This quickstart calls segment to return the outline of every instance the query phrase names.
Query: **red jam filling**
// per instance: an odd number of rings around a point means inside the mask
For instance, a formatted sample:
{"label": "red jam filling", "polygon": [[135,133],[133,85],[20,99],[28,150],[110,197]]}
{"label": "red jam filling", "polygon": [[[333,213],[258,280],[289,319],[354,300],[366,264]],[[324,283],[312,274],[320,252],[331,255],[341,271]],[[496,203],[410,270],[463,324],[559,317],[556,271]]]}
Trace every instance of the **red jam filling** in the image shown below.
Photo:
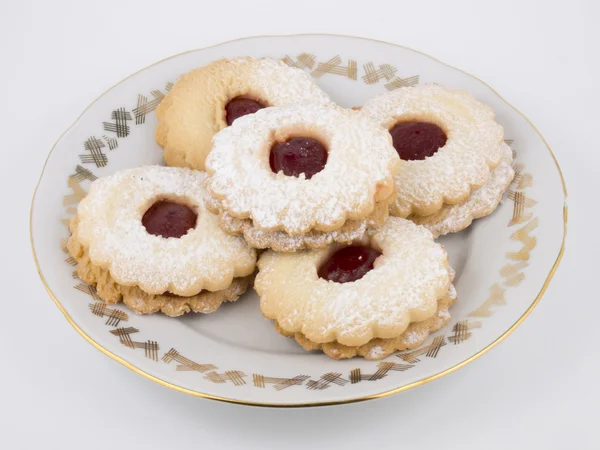
{"label": "red jam filling", "polygon": [[226,121],[229,127],[237,119],[240,117],[257,112],[257,111],[266,107],[266,105],[254,100],[248,98],[242,97],[235,97],[225,106],[226,116]]}
{"label": "red jam filling", "polygon": [[326,165],[328,157],[327,151],[323,145],[317,140],[305,137],[293,137],[284,142],[277,143],[272,147],[270,155],[270,166],[273,172],[278,173],[281,169],[286,176],[300,177],[301,172],[305,174],[306,179],[310,179],[314,175],[322,170]]}
{"label": "red jam filling", "polygon": [[435,154],[439,148],[443,147],[447,140],[445,132],[438,126],[432,123],[424,122],[402,122],[397,124],[389,130],[393,141],[393,145],[402,160],[423,160]]}
{"label": "red jam filling", "polygon": [[373,268],[374,262],[382,253],[372,248],[356,245],[341,248],[337,251],[322,265],[318,271],[319,277],[328,280],[340,283],[345,283],[355,281],[360,279]]}
{"label": "red jam filling", "polygon": [[196,212],[184,205],[163,200],[153,204],[146,212],[142,218],[142,223],[149,234],[160,236],[167,238],[179,238],[185,235],[188,231],[196,226],[197,218]]}

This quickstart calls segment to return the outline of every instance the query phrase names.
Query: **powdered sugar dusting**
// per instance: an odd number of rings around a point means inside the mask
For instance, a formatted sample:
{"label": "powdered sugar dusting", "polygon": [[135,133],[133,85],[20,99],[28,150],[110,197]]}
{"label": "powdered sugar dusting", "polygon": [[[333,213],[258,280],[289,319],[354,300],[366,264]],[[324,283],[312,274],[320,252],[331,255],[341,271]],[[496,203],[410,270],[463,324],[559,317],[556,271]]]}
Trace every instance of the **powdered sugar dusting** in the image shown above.
{"label": "powdered sugar dusting", "polygon": [[512,152],[509,146],[504,143],[501,145],[503,152],[502,162],[495,168],[486,184],[472,193],[466,202],[455,205],[444,205],[441,210],[432,215],[423,217],[419,216],[409,217],[416,223],[424,226],[431,231],[434,237],[463,230],[470,225],[473,220],[491,214],[497,207],[504,193],[514,178],[514,171],[511,165],[512,161]]}
{"label": "powdered sugar dusting", "polygon": [[309,74],[297,68],[290,67],[282,62],[267,58],[258,59],[244,57],[231,59],[222,59],[190,72],[181,77],[158,107],[157,114],[159,121],[156,134],[157,140],[165,149],[165,158],[168,164],[204,170],[205,159],[211,149],[213,135],[227,126],[225,118],[225,107],[230,100],[239,96],[245,96],[270,106],[280,106],[297,103],[331,103],[329,96],[316,85]]}
{"label": "powdered sugar dusting", "polygon": [[363,220],[347,220],[342,227],[333,231],[324,231],[312,230],[306,233],[298,235],[290,235],[281,231],[266,231],[255,227],[250,219],[238,219],[221,210],[219,202],[206,193],[205,200],[207,208],[213,213],[218,214],[220,226],[230,234],[243,234],[244,238],[252,247],[262,249],[268,248],[280,252],[292,252],[304,249],[322,249],[333,243],[350,243],[363,237],[367,228],[371,228],[381,225],[388,216],[387,212],[388,206],[387,202],[380,202],[374,214]]}
{"label": "powdered sugar dusting", "polygon": [[347,346],[334,341],[325,343],[316,343],[309,340],[300,332],[289,334],[276,323],[276,329],[281,333],[288,336],[293,336],[300,345],[307,350],[321,350],[327,355],[335,359],[350,358],[360,355],[369,360],[378,360],[386,357],[395,351],[415,348],[423,344],[431,333],[440,329],[450,321],[449,307],[456,301],[456,292],[452,284],[446,295],[438,300],[436,312],[430,317],[423,321],[411,323],[408,327],[400,336],[386,339],[376,338],[361,346]]}
{"label": "powdered sugar dusting", "polygon": [[357,221],[347,221],[341,229],[330,231],[324,231],[312,230],[304,234],[296,235],[290,235],[281,231],[266,231],[256,228],[249,219],[242,220],[233,218],[225,213],[220,216],[220,224],[227,231],[233,233],[242,233],[246,241],[253,247],[262,249],[269,248],[281,252],[291,252],[307,248],[314,249],[319,249],[324,248],[333,243],[349,243],[362,237],[367,229],[367,220]]}
{"label": "powdered sugar dusting", "polygon": [[[127,286],[138,286],[144,291],[151,294],[161,294],[167,291],[184,296],[194,295],[203,290],[215,291],[227,288],[235,277],[243,277],[253,273],[257,253],[240,237],[230,236],[219,227],[217,218],[204,207],[202,185],[205,173],[185,169],[154,166],[149,166],[121,171],[92,183],[89,193],[80,204],[72,232],[75,239],[88,249],[92,264],[108,270],[117,283]],[[140,221],[146,211],[156,200],[169,199],[182,202],[198,212],[197,226],[179,239],[150,235]]]}
{"label": "powdered sugar dusting", "polygon": [[261,256],[258,264],[260,271],[256,280],[255,287],[261,298],[261,310],[266,317],[276,320],[284,331],[294,333],[299,332],[315,343],[336,341],[343,345],[358,346],[378,337],[398,336],[414,321],[424,320],[433,315],[437,306],[437,300],[447,294],[451,281],[446,253],[441,245],[434,242],[431,233],[407,220],[391,217],[382,227],[367,232],[373,246],[382,249],[383,255],[376,260],[374,269],[355,282],[341,284],[318,278],[317,269],[329,254],[328,250],[284,254],[268,251]]}
{"label": "powdered sugar dusting", "polygon": [[241,278],[237,278],[233,279],[231,284],[226,289],[214,292],[206,291],[202,291],[196,295],[189,297],[177,297],[161,295],[151,295],[143,292],[137,286],[127,287],[119,286],[123,297],[123,302],[138,314],[151,314],[159,311],[171,317],[177,317],[189,312],[193,312],[206,314],[214,312],[220,307],[223,302],[236,300],[246,291],[247,287],[251,284],[252,276]]}
{"label": "powdered sugar dusting", "polygon": [[297,103],[330,103],[329,96],[316,85],[310,75],[300,69],[289,66],[283,62],[267,58],[256,59],[245,57],[233,59],[229,62],[234,66],[248,66],[242,70],[247,78],[244,81],[251,93],[265,100],[269,105],[276,106],[287,105]]}
{"label": "powdered sugar dusting", "polygon": [[487,106],[477,101],[468,93],[456,90],[450,90],[434,84],[403,88],[377,96],[369,101],[362,107],[361,112],[375,121],[387,130],[400,120],[417,120],[435,123],[445,131],[448,139],[444,147],[440,148],[436,154],[423,160],[405,161],[395,178],[398,191],[398,199],[391,209],[391,214],[403,217],[411,215],[430,215],[439,210],[444,203],[455,203],[466,200],[473,189],[477,189],[486,183],[490,176],[490,171],[498,165],[503,154],[500,144],[503,139],[503,129],[494,119],[494,112]]}
{"label": "powdered sugar dusting", "polygon": [[[255,227],[265,231],[283,231],[289,234],[301,234],[311,230],[332,231],[339,228],[348,220],[361,220],[373,212],[377,202],[390,197],[394,188],[393,176],[400,162],[388,133],[354,111],[342,109],[334,105],[303,104],[277,108],[266,108],[254,114],[240,118],[232,126],[221,131],[215,136],[213,149],[206,161],[209,193],[222,204],[220,208],[238,219],[251,219]],[[274,175],[269,164],[269,150],[275,141],[284,140],[290,136],[314,136],[324,143],[328,151],[328,160],[325,168],[310,179],[285,176],[282,172]]]}
{"label": "powdered sugar dusting", "polygon": [[368,359],[375,360],[381,359],[382,358],[386,356],[385,353],[386,353],[384,348],[383,347],[379,345],[375,345],[369,350],[368,355]]}

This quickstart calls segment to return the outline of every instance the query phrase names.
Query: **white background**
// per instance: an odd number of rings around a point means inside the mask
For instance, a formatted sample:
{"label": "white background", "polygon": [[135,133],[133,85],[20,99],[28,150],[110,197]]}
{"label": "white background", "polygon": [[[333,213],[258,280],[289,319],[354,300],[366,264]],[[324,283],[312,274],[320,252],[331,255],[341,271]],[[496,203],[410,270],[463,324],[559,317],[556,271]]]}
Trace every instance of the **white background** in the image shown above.
{"label": "white background", "polygon": [[[3,209],[0,215],[2,308],[0,326],[0,448],[13,450],[22,448],[67,449],[272,448],[283,449],[359,448],[520,449],[598,449],[600,346],[599,246],[600,142],[600,2],[592,0],[548,1],[505,0],[443,1],[356,1],[296,0],[154,1],[132,2],[121,0],[23,2],[0,0],[0,181]],[[520,328],[494,350],[468,366],[437,381],[390,398],[339,407],[304,410],[282,410],[242,407],[194,398],[154,384],[104,356],[78,336],[45,293],[31,258],[28,220],[30,200],[47,153],[57,138],[100,93],[131,73],[171,54],[244,36],[307,32],[341,33],[386,40],[418,49],[484,79],[532,120],[548,140],[563,169],[569,193],[569,226],[565,257],[542,302]]]}

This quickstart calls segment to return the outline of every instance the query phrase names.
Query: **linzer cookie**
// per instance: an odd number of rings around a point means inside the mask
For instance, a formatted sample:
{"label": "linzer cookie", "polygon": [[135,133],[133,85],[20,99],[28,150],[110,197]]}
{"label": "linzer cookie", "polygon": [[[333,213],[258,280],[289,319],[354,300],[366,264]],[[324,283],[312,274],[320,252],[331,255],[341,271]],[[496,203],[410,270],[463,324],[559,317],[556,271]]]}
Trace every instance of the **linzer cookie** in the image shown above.
{"label": "linzer cookie", "polygon": [[268,106],[281,106],[290,104],[308,102],[327,103],[331,100],[312,80],[310,75],[297,68],[290,67],[282,62],[266,58],[258,59],[245,57],[241,58],[218,60],[182,76],[157,108],[158,125],[156,131],[156,140],[164,149],[164,156],[168,165],[204,170],[205,159],[211,148],[213,136],[222,129],[230,125],[239,117],[253,113]]}
{"label": "linzer cookie", "polygon": [[239,120],[215,136],[213,149],[205,162],[209,176],[206,182],[207,207],[218,215],[221,226],[229,233],[243,234],[248,243],[257,248],[270,248],[278,251],[289,252],[305,248],[322,248],[332,243],[348,243],[362,236],[367,228],[381,225],[388,216],[388,207],[396,195],[393,177],[400,163],[387,131],[377,126],[357,112],[343,109],[334,105],[305,104],[276,108],[267,108]]}
{"label": "linzer cookie", "polygon": [[496,121],[491,108],[477,101],[467,92],[446,89],[436,85],[426,85],[398,89],[367,101],[360,111],[390,132],[396,150],[404,163],[395,177],[398,194],[396,201],[391,205],[390,213],[395,216],[410,218],[429,227],[436,235],[459,231],[469,225],[473,219],[489,214],[494,211],[514,175],[511,165],[512,155],[504,140],[503,128]]}
{"label": "linzer cookie", "polygon": [[155,166],[148,166],[121,171],[92,183],[89,193],[81,202],[70,226],[71,236],[68,242],[68,250],[78,263],[77,272],[82,281],[95,286],[99,297],[108,303],[115,303],[121,300],[137,313],[152,313],[160,311],[170,316],[177,316],[190,311],[206,313],[213,312],[225,301],[234,301],[245,291],[252,279],[256,261],[256,253],[242,238],[229,235],[220,229],[217,217],[205,209],[203,198],[204,173],[186,169]]}
{"label": "linzer cookie", "polygon": [[274,320],[279,333],[292,336],[307,350],[321,349],[331,358],[347,358],[358,355],[370,359],[381,359],[394,351],[415,347],[421,344],[431,332],[441,328],[449,319],[448,309],[457,297],[452,284],[454,272],[449,266],[447,255],[442,246],[436,243],[428,230],[405,219],[390,217],[381,227],[367,231],[363,239],[354,241],[350,246],[333,246],[327,249],[286,254],[269,251],[261,255],[258,263],[259,271],[254,285],[260,297],[261,310],[266,318]]}

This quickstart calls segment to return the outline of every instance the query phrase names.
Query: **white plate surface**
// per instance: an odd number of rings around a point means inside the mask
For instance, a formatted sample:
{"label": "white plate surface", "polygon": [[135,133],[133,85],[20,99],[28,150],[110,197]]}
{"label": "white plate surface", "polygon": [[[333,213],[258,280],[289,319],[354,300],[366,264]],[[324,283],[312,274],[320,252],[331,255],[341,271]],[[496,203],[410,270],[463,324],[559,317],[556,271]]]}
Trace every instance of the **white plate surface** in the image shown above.
{"label": "white plate surface", "polygon": [[[561,259],[566,229],[566,190],[555,157],[533,125],[486,84],[474,77],[416,51],[388,43],[349,37],[325,35],[298,35],[247,38],[171,57],[140,71],[117,84],[88,107],[51,150],[32,203],[31,220],[32,245],[40,274],[50,295],[77,331],[101,351],[142,375],[164,385],[198,396],[247,404],[281,406],[308,406],[365,400],[397,392],[430,381],[468,363],[500,341],[524,319],[540,299]],[[516,155],[519,174],[497,211],[460,233],[439,239],[446,247],[457,274],[455,282],[459,298],[451,310],[452,320],[416,351],[396,353],[381,361],[347,360],[337,362],[319,353],[306,353],[291,340],[279,336],[260,312],[255,291],[209,315],[194,315],[173,319],[161,315],[137,316],[122,305],[110,306],[101,318],[89,308],[99,302],[71,275],[74,269],[60,245],[69,236],[65,224],[89,186],[90,175],[101,177],[121,169],[162,162],[162,153],[154,138],[156,104],[181,74],[219,58],[244,56],[282,58],[313,74],[318,84],[344,107],[360,105],[375,94],[407,84],[434,83],[471,92],[478,99],[492,106]],[[136,349],[126,345],[112,332],[118,327],[134,327],[139,331],[130,335]]]}

